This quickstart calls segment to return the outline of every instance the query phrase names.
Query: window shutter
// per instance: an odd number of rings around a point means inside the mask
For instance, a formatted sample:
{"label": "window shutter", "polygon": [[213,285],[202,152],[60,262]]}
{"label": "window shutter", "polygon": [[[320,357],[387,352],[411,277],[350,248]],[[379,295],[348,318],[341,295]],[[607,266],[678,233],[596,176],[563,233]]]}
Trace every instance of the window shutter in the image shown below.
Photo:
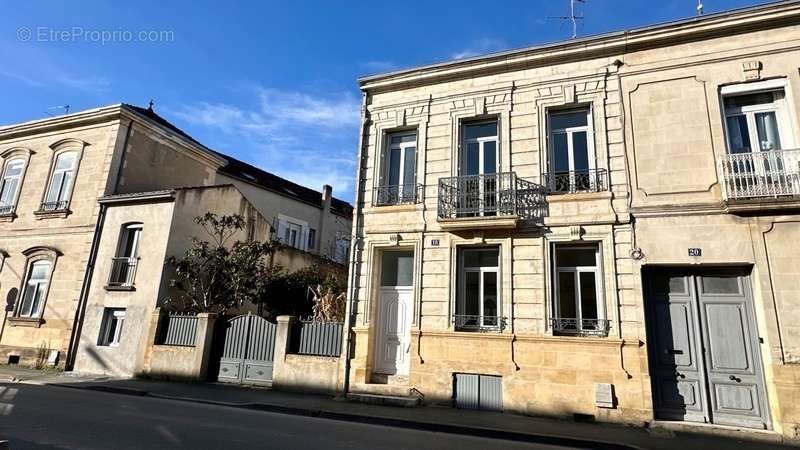
{"label": "window shutter", "polygon": [[287,225],[286,221],[280,219],[276,219],[277,223],[276,230],[277,228],[277,239],[282,242],[285,243],[285,235],[286,233]]}

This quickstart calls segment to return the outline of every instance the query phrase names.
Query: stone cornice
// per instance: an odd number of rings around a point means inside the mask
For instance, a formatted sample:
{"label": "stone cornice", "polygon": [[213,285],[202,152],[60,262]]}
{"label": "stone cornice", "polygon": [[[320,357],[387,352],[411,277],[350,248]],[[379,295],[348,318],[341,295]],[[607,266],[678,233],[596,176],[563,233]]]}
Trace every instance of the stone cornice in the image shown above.
{"label": "stone cornice", "polygon": [[452,79],[465,78],[523,68],[549,65],[566,61],[575,61],[614,55],[703,39],[733,35],[756,30],[775,28],[790,24],[796,24],[800,18],[800,0],[790,0],[734,10],[640,28],[530,47],[424,66],[359,78],[359,85],[363,91],[376,91],[402,89]]}

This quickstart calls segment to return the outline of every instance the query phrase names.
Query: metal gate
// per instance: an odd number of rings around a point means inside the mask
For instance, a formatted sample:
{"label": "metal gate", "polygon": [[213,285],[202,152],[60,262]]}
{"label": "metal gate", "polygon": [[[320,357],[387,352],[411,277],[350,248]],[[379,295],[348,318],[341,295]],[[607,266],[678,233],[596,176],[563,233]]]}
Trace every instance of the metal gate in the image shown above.
{"label": "metal gate", "polygon": [[502,377],[496,376],[473,374],[456,373],[454,376],[454,398],[456,407],[466,409],[476,409],[496,411],[503,411],[502,388]]}
{"label": "metal gate", "polygon": [[249,384],[270,384],[272,379],[275,340],[277,325],[262,317],[250,313],[235,317],[227,321],[223,347],[219,365],[218,380],[222,382]]}
{"label": "metal gate", "polygon": [[655,412],[658,418],[758,428],[769,428],[770,424],[760,356],[760,348],[754,316],[749,279],[744,270],[719,269],[715,270],[668,269],[649,272],[646,277],[649,351]]}

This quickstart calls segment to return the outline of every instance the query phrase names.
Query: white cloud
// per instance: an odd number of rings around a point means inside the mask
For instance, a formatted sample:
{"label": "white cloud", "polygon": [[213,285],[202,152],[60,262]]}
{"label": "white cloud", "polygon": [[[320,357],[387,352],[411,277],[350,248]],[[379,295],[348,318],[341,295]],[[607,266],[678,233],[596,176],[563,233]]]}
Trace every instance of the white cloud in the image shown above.
{"label": "white cloud", "polygon": [[174,109],[164,108],[168,116],[173,116],[195,128],[191,132],[211,147],[251,163],[273,173],[313,189],[320,189],[324,183],[334,187],[335,196],[348,200],[352,198],[361,102],[355,94],[347,92],[318,95],[302,92],[281,90],[256,86],[249,93],[254,102],[245,106],[223,103],[198,102]]}
{"label": "white cloud", "polygon": [[460,51],[456,52],[451,55],[451,59],[461,59],[502,50],[508,48],[504,40],[495,38],[483,37],[475,42],[469,47]]}

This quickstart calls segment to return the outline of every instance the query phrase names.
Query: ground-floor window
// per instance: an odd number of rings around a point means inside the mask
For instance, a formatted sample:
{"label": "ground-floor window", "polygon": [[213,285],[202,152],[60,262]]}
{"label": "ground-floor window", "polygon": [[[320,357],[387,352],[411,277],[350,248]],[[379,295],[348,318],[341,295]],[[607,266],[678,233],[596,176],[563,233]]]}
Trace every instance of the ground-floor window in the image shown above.
{"label": "ground-floor window", "polygon": [[459,250],[459,265],[457,277],[459,286],[454,317],[455,330],[484,330],[501,329],[504,325],[504,319],[501,315],[500,294],[500,247],[463,248]]}
{"label": "ground-floor window", "polygon": [[600,244],[577,245],[567,244],[556,244],[553,248],[554,299],[552,325],[555,334],[590,335],[607,335],[609,322],[605,319],[602,290]]}
{"label": "ground-floor window", "polygon": [[126,308],[104,308],[103,321],[101,327],[98,345],[105,346],[118,346],[121,340],[121,336],[126,313]]}

